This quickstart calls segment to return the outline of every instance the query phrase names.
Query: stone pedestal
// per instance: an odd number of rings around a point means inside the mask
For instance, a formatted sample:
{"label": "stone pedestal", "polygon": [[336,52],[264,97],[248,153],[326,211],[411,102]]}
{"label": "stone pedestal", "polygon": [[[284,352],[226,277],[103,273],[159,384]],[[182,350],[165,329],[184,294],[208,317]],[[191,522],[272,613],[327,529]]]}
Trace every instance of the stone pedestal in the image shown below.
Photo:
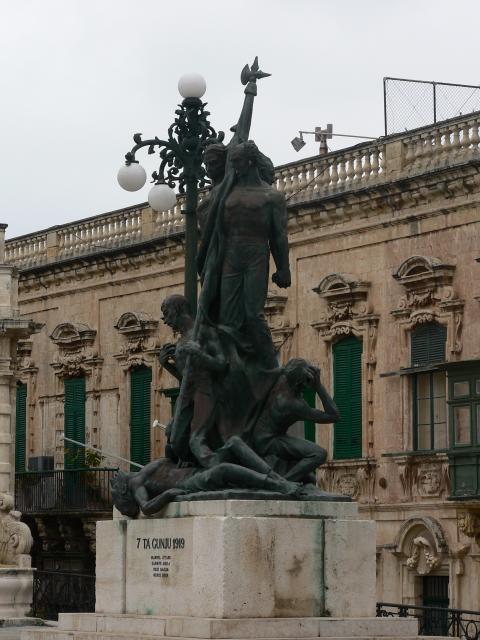
{"label": "stone pedestal", "polygon": [[5,567],[0,567],[0,619],[11,618],[21,618],[27,616],[30,611],[32,602],[33,578],[33,569],[29,568]]}
{"label": "stone pedestal", "polygon": [[165,639],[248,639],[379,638],[412,638],[417,636],[417,619],[375,618],[375,522],[358,519],[356,503],[227,500],[174,503],[168,506],[161,518],[132,520],[120,517],[97,523],[96,614],[61,614],[58,629],[23,631],[21,640],[50,640]]}
{"label": "stone pedestal", "polygon": [[162,519],[116,520],[97,523],[97,560],[96,611],[101,612],[218,618],[244,618],[318,616],[375,616],[375,522],[357,519],[357,504],[351,503],[231,500],[226,501],[184,502],[170,505]]}

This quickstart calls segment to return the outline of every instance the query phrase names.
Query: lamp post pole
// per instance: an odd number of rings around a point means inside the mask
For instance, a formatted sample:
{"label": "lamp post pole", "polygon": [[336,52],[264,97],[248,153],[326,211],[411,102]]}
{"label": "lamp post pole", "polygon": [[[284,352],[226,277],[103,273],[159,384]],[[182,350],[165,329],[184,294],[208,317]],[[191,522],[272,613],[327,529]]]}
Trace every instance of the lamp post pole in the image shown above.
{"label": "lamp post pole", "polygon": [[198,191],[208,183],[203,162],[203,151],[209,140],[215,138],[216,134],[208,119],[210,113],[205,110],[206,103],[201,100],[206,88],[205,80],[197,74],[188,74],[179,80],[179,90],[184,99],[175,112],[176,118],[169,128],[166,141],[157,137],[144,141],[138,132],[133,137],[135,145],[125,156],[126,161],[119,171],[117,176],[121,187],[129,191],[135,191],[143,187],[146,181],[146,173],[135,158],[139,148],[148,147],[148,154],[154,154],[158,148],[160,160],[159,170],[152,173],[154,185],[149,192],[148,200],[151,207],[158,212],[167,211],[175,206],[177,198],[173,189],[177,184],[180,194],[186,195],[186,203],[182,212],[185,216],[185,273],[184,292],[194,315],[197,307],[197,267],[196,263],[197,245],[197,227],[196,212],[198,201]]}

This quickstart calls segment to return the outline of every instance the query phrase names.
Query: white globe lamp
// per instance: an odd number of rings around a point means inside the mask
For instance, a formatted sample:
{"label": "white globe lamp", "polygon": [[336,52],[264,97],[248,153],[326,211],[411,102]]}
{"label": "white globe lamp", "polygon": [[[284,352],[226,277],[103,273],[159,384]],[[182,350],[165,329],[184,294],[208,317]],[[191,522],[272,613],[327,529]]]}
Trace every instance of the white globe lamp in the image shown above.
{"label": "white globe lamp", "polygon": [[136,191],[142,188],[145,184],[147,177],[145,170],[139,163],[133,162],[131,164],[122,166],[119,170],[117,176],[118,182],[123,189],[130,192]]}
{"label": "white globe lamp", "polygon": [[183,98],[201,98],[204,94],[206,90],[206,81],[199,73],[189,73],[181,76],[178,82],[178,88],[179,92]]}
{"label": "white globe lamp", "polygon": [[148,196],[148,201],[153,210],[160,212],[168,211],[174,207],[176,203],[176,195],[173,189],[171,189],[167,184],[155,184],[151,189]]}

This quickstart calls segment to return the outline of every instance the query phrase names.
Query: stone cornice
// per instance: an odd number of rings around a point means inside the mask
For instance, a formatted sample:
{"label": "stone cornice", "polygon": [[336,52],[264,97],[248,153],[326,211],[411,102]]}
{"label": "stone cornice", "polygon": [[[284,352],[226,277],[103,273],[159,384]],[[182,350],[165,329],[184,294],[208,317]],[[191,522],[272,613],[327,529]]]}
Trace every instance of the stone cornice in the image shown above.
{"label": "stone cornice", "polygon": [[136,271],[153,263],[164,266],[166,272],[177,263],[180,269],[184,254],[183,236],[161,238],[143,243],[69,259],[22,270],[20,274],[19,286],[22,296],[31,291],[40,291],[51,296],[50,288],[70,283],[77,287],[79,283],[95,279],[100,281],[104,287],[105,281],[101,278],[116,276],[116,282],[119,274]]}

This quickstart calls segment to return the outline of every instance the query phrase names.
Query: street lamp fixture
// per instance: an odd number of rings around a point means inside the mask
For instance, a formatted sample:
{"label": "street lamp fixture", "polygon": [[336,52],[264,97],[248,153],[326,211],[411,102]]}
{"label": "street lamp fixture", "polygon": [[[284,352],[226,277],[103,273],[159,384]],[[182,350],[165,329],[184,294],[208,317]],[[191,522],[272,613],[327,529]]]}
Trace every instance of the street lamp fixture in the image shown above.
{"label": "street lamp fixture", "polygon": [[[128,191],[136,191],[142,188],[146,181],[146,172],[136,159],[136,154],[139,149],[148,146],[148,155],[159,151],[160,163],[158,170],[152,173],[154,185],[149,192],[148,201],[153,210],[161,212],[171,210],[177,201],[174,187],[178,186],[179,193],[186,194],[186,203],[182,212],[185,216],[185,295],[194,313],[197,305],[197,270],[196,266],[197,236],[196,212],[198,201],[198,190],[206,186],[208,181],[203,163],[203,151],[208,142],[217,137],[208,119],[209,112],[205,110],[206,104],[201,99],[206,90],[206,81],[199,73],[188,73],[179,78],[178,89],[183,100],[175,111],[175,119],[168,129],[166,141],[157,137],[146,140],[142,140],[142,134],[136,133],[133,137],[135,145],[125,156],[125,165],[118,170],[117,178],[121,187]],[[223,134],[219,133],[218,140],[223,139]]]}

